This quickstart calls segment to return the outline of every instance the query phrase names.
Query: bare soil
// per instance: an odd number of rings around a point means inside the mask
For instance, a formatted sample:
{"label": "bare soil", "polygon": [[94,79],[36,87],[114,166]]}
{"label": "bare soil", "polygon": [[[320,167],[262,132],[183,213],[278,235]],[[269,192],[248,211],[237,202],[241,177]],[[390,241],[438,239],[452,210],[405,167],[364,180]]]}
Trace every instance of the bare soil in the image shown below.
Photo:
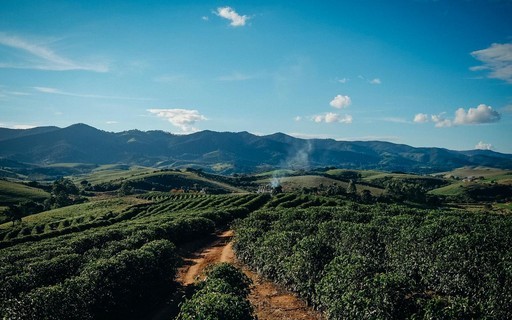
{"label": "bare soil", "polygon": [[204,271],[209,265],[222,262],[232,263],[241,268],[246,275],[253,281],[253,287],[249,299],[259,320],[294,320],[298,319],[311,320],[318,320],[323,319],[321,314],[309,307],[301,300],[286,290],[261,277],[236,261],[232,242],[233,230],[221,232],[211,244],[184,258],[185,264],[178,270],[177,281],[183,285],[188,286],[198,279],[201,279]]}

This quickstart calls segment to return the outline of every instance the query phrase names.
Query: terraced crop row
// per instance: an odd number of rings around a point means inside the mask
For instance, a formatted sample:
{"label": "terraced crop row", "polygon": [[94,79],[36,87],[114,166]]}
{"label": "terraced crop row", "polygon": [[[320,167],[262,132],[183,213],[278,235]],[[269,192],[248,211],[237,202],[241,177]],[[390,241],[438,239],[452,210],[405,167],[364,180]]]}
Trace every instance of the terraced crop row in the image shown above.
{"label": "terraced crop row", "polygon": [[262,206],[268,201],[268,197],[258,196],[210,196],[202,195],[193,197],[181,196],[173,197],[160,203],[135,205],[114,216],[105,219],[89,218],[79,221],[64,219],[60,221],[18,230],[15,238],[1,241],[0,262],[0,317],[11,319],[81,319],[114,318],[136,319],[141,317],[154,302],[166,297],[173,286],[171,282],[174,276],[177,258],[174,247],[209,235],[219,226],[241,217]]}

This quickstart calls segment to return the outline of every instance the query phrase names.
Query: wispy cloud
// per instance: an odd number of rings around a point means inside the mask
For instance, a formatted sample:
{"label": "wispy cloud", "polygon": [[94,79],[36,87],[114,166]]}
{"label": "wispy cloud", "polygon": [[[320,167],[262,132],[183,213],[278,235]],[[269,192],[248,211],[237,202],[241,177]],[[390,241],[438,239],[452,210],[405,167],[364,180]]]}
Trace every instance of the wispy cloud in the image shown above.
{"label": "wispy cloud", "polygon": [[30,96],[31,94],[31,93],[20,91],[13,90],[9,90],[7,87],[3,86],[0,85],[0,98],[7,98],[13,96]]}
{"label": "wispy cloud", "polygon": [[83,98],[100,99],[128,100],[150,101],[154,99],[146,98],[131,97],[115,96],[89,94],[75,93],[63,91],[59,89],[47,87],[33,87],[33,89],[39,92],[47,94],[52,94]]}
{"label": "wispy cloud", "polygon": [[170,122],[173,126],[177,127],[184,133],[190,133],[198,131],[198,129],[194,127],[194,124],[199,121],[208,120],[204,115],[200,114],[198,110],[184,109],[148,109],[147,111],[157,116],[158,117],[163,118]]}
{"label": "wispy cloud", "polygon": [[349,96],[345,95],[337,95],[331,100],[330,105],[335,108],[342,109],[340,108],[348,107],[351,103],[351,99]]}
{"label": "wispy cloud", "polygon": [[110,125],[111,124],[117,124],[120,122],[111,120],[110,121],[106,121],[105,123]]}
{"label": "wispy cloud", "polygon": [[512,104],[510,104],[502,108],[501,109],[502,112],[511,113],[512,113]]}
{"label": "wispy cloud", "polygon": [[397,117],[385,117],[381,119],[383,120],[383,121],[395,123],[408,123],[410,122],[405,119]]}
{"label": "wispy cloud", "polygon": [[481,141],[476,145],[475,145],[474,149],[481,150],[492,150],[493,148],[492,144],[485,143],[482,141]]}
{"label": "wispy cloud", "polygon": [[367,79],[366,77],[362,75],[358,75],[357,79],[358,78],[366,82],[373,85],[378,85],[382,84],[382,82],[380,78]]}
{"label": "wispy cloud", "polygon": [[455,115],[453,119],[447,119],[444,112],[436,115],[430,115],[430,120],[428,114],[420,113],[416,114],[413,121],[416,123],[423,123],[431,121],[435,124],[435,127],[449,127],[461,125],[473,125],[493,123],[498,122],[501,118],[501,114],[490,106],[483,104],[481,104],[475,108],[468,108],[467,112],[464,108],[459,108],[455,111]]}
{"label": "wispy cloud", "polygon": [[234,27],[238,27],[245,26],[247,21],[249,17],[245,15],[239,15],[235,10],[228,6],[224,7],[219,7],[215,13],[217,16],[221,17],[230,21],[230,25]]}
{"label": "wispy cloud", "polygon": [[14,68],[27,69],[48,70],[57,71],[80,70],[98,72],[108,72],[108,66],[100,63],[91,63],[91,64],[74,61],[68,58],[61,56],[46,45],[27,40],[17,36],[8,35],[4,33],[0,33],[0,45],[13,49],[25,55],[18,58],[19,61],[15,63],[0,62],[0,68]]}
{"label": "wispy cloud", "polygon": [[485,70],[489,71],[488,77],[493,78],[500,79],[512,84],[512,43],[498,44],[500,43],[494,43],[488,48],[471,52],[472,56],[483,63],[483,65],[477,66],[470,68],[473,71],[478,71]]}
{"label": "wispy cloud", "polygon": [[347,78],[343,78],[341,79],[336,80],[340,83],[345,84],[350,80]]}
{"label": "wispy cloud", "polygon": [[251,75],[245,74],[238,72],[234,72],[234,73],[227,75],[218,77],[217,80],[220,81],[243,81],[253,79],[257,77],[255,75]]}
{"label": "wispy cloud", "polygon": [[312,117],[312,120],[317,123],[323,123],[321,122],[328,123],[343,123],[348,124],[352,123],[353,119],[354,118],[350,115],[341,115],[336,113],[328,112],[328,113],[316,115]]}

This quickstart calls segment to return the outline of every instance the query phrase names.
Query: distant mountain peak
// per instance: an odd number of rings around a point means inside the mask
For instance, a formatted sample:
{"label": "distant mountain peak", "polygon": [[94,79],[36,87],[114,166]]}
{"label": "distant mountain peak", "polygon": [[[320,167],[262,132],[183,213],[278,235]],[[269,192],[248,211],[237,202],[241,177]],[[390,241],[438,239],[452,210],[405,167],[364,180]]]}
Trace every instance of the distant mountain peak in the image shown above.
{"label": "distant mountain peak", "polygon": [[283,168],[288,164],[300,164],[311,168],[331,166],[350,169],[371,169],[423,173],[448,171],[465,166],[483,166],[507,169],[512,169],[512,155],[497,153],[489,150],[453,151],[441,148],[420,148],[388,142],[374,141],[338,141],[331,139],[299,139],[280,132],[263,136],[254,135],[248,132],[218,132],[207,130],[190,134],[178,135],[155,130],[149,131],[131,130],[120,132],[106,132],[83,123],[77,123],[63,129],[51,127],[26,130],[0,129],[0,156],[8,160],[38,164],[71,162],[100,164],[121,163],[155,166],[165,163],[180,167],[199,167],[212,170],[221,167],[230,168],[224,173],[243,172],[252,172],[274,168]]}

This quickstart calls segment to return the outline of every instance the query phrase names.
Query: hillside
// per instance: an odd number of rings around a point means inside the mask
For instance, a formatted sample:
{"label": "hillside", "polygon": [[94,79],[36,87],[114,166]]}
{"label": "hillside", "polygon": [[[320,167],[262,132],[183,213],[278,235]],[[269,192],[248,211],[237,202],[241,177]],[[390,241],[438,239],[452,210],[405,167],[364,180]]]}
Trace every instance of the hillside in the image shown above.
{"label": "hillside", "polygon": [[[8,176],[11,171],[20,173],[19,162],[44,166],[62,163],[94,164],[98,165],[117,163],[165,168],[171,167],[178,168],[188,167],[199,168],[214,172],[223,173],[264,171],[273,168],[286,168],[297,169],[332,166],[340,168],[428,173],[446,171],[465,166],[484,166],[505,169],[512,169],[512,155],[499,153],[487,150],[455,151],[439,148],[420,148],[380,141],[338,141],[330,139],[299,139],[280,133],[264,136],[259,136],[244,132],[239,133],[204,131],[186,135],[175,135],[161,131],[144,131],[133,130],[115,133],[99,130],[84,124],[76,124],[62,129],[53,127],[37,128],[27,130],[1,129],[0,134],[0,157],[4,174]],[[25,175],[38,169],[31,168]],[[66,168],[71,171],[78,168]]]}

